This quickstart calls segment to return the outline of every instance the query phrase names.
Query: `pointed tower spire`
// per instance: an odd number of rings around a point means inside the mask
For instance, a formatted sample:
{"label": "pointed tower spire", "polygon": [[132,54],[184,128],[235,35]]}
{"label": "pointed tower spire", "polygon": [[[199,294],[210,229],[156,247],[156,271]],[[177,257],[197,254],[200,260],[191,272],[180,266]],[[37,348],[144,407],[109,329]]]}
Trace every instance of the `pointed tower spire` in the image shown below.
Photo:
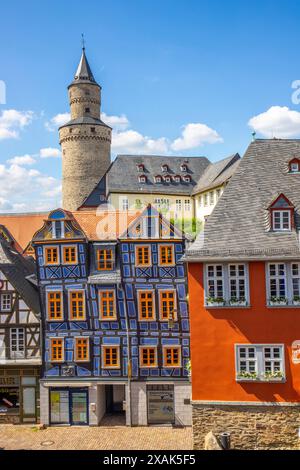
{"label": "pointed tower spire", "polygon": [[98,85],[94,77],[87,59],[85,52],[85,42],[83,34],[82,35],[82,52],[79,64],[76,71],[72,84],[80,82],[97,84]]}

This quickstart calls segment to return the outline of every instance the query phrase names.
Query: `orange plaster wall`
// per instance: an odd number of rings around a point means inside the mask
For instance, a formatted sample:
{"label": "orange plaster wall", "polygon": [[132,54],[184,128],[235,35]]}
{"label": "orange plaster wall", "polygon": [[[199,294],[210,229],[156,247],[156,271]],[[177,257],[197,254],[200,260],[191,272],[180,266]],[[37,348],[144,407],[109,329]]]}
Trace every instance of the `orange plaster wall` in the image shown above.
{"label": "orange plaster wall", "polygon": [[[266,308],[266,299],[265,262],[250,262],[249,267],[250,295],[251,308],[210,308],[204,307],[203,265],[199,263],[189,263],[188,269],[189,283],[189,302],[191,329],[192,392],[192,400],[227,401],[276,401],[285,402],[300,401],[300,365],[291,364],[291,345],[294,340],[300,340],[300,308]],[[279,343],[285,345],[285,359],[286,383],[238,383],[235,379],[235,356],[234,347],[235,343]]]}

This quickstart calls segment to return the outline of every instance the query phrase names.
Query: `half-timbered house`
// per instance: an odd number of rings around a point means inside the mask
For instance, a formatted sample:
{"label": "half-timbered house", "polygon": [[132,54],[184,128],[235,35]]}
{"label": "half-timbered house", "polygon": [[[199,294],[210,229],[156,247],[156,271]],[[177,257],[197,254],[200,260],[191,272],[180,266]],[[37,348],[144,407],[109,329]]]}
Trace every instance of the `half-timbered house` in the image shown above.
{"label": "half-timbered house", "polygon": [[36,282],[34,263],[28,258],[23,257],[17,250],[16,242],[5,228],[1,225],[0,242],[0,422],[8,423],[37,422],[39,414],[39,381],[41,361],[40,346],[40,314],[39,297]]}
{"label": "half-timbered house", "polygon": [[177,231],[155,210],[149,207],[142,214],[112,213],[97,216],[94,212],[67,212],[60,209],[51,212],[42,229],[37,232],[33,239],[38,267],[38,279],[42,303],[44,335],[43,375],[41,383],[42,422],[46,424],[75,424],[98,425],[105,414],[117,412],[125,415],[126,423],[144,425],[157,423],[190,424],[189,384],[187,365],[189,358],[189,331],[185,267],[180,260],[183,253],[185,241],[181,233]]}

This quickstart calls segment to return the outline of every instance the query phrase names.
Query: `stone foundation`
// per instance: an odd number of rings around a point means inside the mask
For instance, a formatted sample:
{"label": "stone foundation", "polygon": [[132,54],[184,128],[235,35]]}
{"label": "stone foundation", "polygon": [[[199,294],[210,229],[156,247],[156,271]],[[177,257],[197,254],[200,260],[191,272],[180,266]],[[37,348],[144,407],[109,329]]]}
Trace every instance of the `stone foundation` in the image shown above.
{"label": "stone foundation", "polygon": [[211,431],[217,436],[224,432],[231,432],[231,449],[254,450],[268,450],[299,449],[300,440],[298,436],[300,425],[300,405],[247,405],[241,404],[227,405],[205,404],[193,404],[193,427],[194,449],[204,449],[205,436]]}

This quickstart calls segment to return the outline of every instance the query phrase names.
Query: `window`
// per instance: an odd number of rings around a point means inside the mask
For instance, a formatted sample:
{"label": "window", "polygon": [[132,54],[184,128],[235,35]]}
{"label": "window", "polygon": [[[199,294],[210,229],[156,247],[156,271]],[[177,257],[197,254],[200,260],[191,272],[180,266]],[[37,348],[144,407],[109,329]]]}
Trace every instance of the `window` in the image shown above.
{"label": "window", "polygon": [[146,183],[147,179],[148,178],[144,175],[140,175],[142,176],[139,176],[139,182],[142,183]]}
{"label": "window", "polygon": [[89,361],[89,338],[85,338],[79,337],[81,338],[75,338],[75,361],[79,362],[88,361]]}
{"label": "window", "polygon": [[10,312],[12,309],[12,294],[10,293],[4,293],[2,294],[1,295],[1,312]]}
{"label": "window", "polygon": [[64,246],[63,249],[63,255],[64,263],[67,264],[76,264],[77,262],[77,247],[75,246]]}
{"label": "window", "polygon": [[166,183],[170,183],[171,181],[171,180],[170,176],[166,176],[165,175],[164,180]]}
{"label": "window", "polygon": [[176,310],[176,291],[174,290],[160,290],[159,292],[160,310],[160,319],[163,320],[175,320],[177,319]]}
{"label": "window", "polygon": [[182,210],[182,202],[179,198],[179,200],[176,200],[176,212],[181,212]]}
{"label": "window", "polygon": [[99,305],[100,319],[103,320],[115,320],[117,319],[116,314],[116,310],[115,291],[113,290],[108,290],[106,291],[99,291]]}
{"label": "window", "polygon": [[179,175],[175,175],[173,178],[176,183],[179,183],[181,181],[181,177]]}
{"label": "window", "polygon": [[163,178],[159,175],[157,176],[155,176],[155,182],[157,183],[161,183],[162,179]]}
{"label": "window", "polygon": [[163,172],[167,172],[169,169],[168,165],[164,164],[164,166],[163,164],[161,168]]}
{"label": "window", "polygon": [[53,221],[52,224],[52,238],[57,239],[65,238],[64,237],[64,222],[62,221]]}
{"label": "window", "polygon": [[63,338],[51,338],[51,361],[54,362],[62,362],[64,359],[64,349]]}
{"label": "window", "polygon": [[273,230],[278,231],[290,231],[291,229],[291,211],[287,210],[274,210],[273,212],[272,210],[273,218]]}
{"label": "window", "polygon": [[140,245],[135,247],[135,265],[138,267],[146,266],[147,267],[151,265],[151,255],[150,246],[148,245]]}
{"label": "window", "polygon": [[152,291],[138,291],[138,300],[139,320],[141,320],[150,321],[155,319],[154,304],[154,292]]}
{"label": "window", "polygon": [[216,190],[216,199],[218,200],[220,198],[221,194],[221,189],[220,188]]}
{"label": "window", "polygon": [[281,381],[285,378],[284,361],[284,354],[283,345],[270,345],[267,344],[263,345],[236,345],[236,379],[239,381],[245,380],[270,381]]}
{"label": "window", "polygon": [[292,262],[290,263],[268,263],[267,268],[267,284],[268,306],[284,306],[288,305],[293,306],[300,306],[300,262]]}
{"label": "window", "polygon": [[139,172],[143,172],[144,170],[145,169],[143,164],[139,164],[137,165],[137,169]]}
{"label": "window", "polygon": [[103,363],[103,367],[106,368],[119,368],[120,366],[120,351],[119,346],[103,346],[102,353]]}
{"label": "window", "polygon": [[205,275],[206,279],[205,286],[205,299],[206,305],[219,306],[244,306],[248,305],[249,298],[248,285],[248,270],[247,265],[243,263],[237,264],[210,264],[206,265]]}
{"label": "window", "polygon": [[96,254],[97,266],[97,270],[101,271],[102,270],[112,270],[113,268],[113,253],[112,249],[97,249]]}
{"label": "window", "polygon": [[159,265],[163,266],[174,265],[174,246],[172,245],[160,245],[159,248]]}
{"label": "window", "polygon": [[155,347],[140,347],[140,367],[157,367],[157,348]]}
{"label": "window", "polygon": [[201,207],[203,204],[203,198],[204,197],[200,196],[199,195],[198,202],[199,207]]}
{"label": "window", "polygon": [[135,208],[138,210],[142,208],[142,203],[140,199],[136,199],[135,202]]}
{"label": "window", "polygon": [[191,177],[188,175],[187,175],[183,177],[183,180],[186,182],[191,182]]}
{"label": "window", "polygon": [[204,194],[204,206],[208,206],[208,194],[206,194],[208,193]]}
{"label": "window", "polygon": [[122,200],[122,210],[124,211],[128,211],[129,207],[129,203],[127,198],[123,199]]}
{"label": "window", "polygon": [[186,172],[187,170],[187,165],[183,164],[180,166],[180,168],[182,172]]}
{"label": "window", "polygon": [[90,108],[88,107],[85,108],[85,113],[90,113]]}
{"label": "window", "polygon": [[181,350],[179,346],[165,346],[163,349],[163,357],[164,363],[162,364],[166,367],[181,367]]}
{"label": "window", "polygon": [[85,320],[85,299],[84,292],[82,291],[70,291],[69,294],[70,315],[70,319],[73,320]]}
{"label": "window", "polygon": [[209,194],[210,205],[214,205],[214,193],[212,190]]}
{"label": "window", "polygon": [[62,296],[62,292],[58,291],[56,292],[48,292],[47,297],[48,304],[47,302],[48,308],[47,312],[48,314],[48,320],[63,320],[63,307]]}
{"label": "window", "polygon": [[294,162],[296,163],[291,163],[290,168],[290,170],[292,173],[299,172],[299,163],[298,163]]}
{"label": "window", "polygon": [[281,301],[285,303],[286,301],[286,267],[284,263],[273,263],[269,265],[269,287],[270,301],[276,303]]}
{"label": "window", "polygon": [[12,328],[10,331],[10,355],[11,359],[24,358],[25,356],[25,329],[23,328]]}
{"label": "window", "polygon": [[44,251],[44,255],[45,263],[46,265],[50,265],[59,264],[58,248],[56,247],[46,247]]}
{"label": "window", "polygon": [[184,210],[186,211],[190,211],[191,209],[191,201],[188,199],[184,201]]}
{"label": "window", "polygon": [[91,127],[90,131],[91,129],[91,133],[95,133],[96,129],[95,131],[95,127]]}
{"label": "window", "polygon": [[159,210],[160,209],[168,210],[170,205],[170,201],[169,199],[161,198],[156,198],[154,199],[154,203],[155,207]]}
{"label": "window", "polygon": [[245,301],[246,297],[246,279],[245,264],[229,264],[229,281],[230,297],[231,301],[238,300]]}

